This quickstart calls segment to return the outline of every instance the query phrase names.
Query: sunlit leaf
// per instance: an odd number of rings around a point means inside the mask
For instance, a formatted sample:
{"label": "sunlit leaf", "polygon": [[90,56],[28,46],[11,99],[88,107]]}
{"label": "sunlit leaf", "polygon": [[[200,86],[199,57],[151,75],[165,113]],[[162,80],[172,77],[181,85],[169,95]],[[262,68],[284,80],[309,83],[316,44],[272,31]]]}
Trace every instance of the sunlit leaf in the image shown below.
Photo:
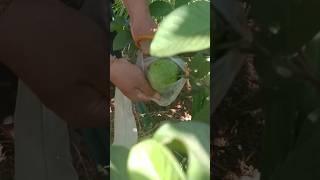
{"label": "sunlit leaf", "polygon": [[130,180],[186,180],[184,173],[177,160],[169,149],[167,149],[164,145],[154,140],[150,139],[142,142],[134,146],[131,150],[129,155],[128,166]]}
{"label": "sunlit leaf", "polygon": [[170,124],[166,124],[159,128],[155,134],[154,139],[161,143],[166,145],[172,149],[182,154],[186,154],[188,157],[188,166],[187,173],[188,179],[194,179],[209,180],[210,178],[210,134],[209,125],[204,123],[196,122],[179,122],[181,123]]}
{"label": "sunlit leaf", "polygon": [[151,55],[160,57],[169,56],[175,55],[180,53],[187,52],[199,51],[210,47],[210,3],[206,1],[198,1],[187,5],[181,6],[175,10],[163,19],[157,32],[151,44]]}

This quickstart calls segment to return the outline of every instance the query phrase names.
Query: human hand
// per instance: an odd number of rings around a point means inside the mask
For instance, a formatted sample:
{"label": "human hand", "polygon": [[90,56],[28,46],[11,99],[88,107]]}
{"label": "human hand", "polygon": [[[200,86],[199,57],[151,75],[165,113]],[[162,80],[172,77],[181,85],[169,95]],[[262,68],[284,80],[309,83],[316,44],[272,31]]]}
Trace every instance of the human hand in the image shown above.
{"label": "human hand", "polygon": [[149,101],[153,98],[158,99],[160,98],[160,95],[153,90],[145,78],[145,76],[140,68],[136,65],[132,64],[124,59],[120,59],[112,62],[110,66],[110,78],[112,83],[121,90],[121,92],[133,101]]}
{"label": "human hand", "polygon": [[130,17],[130,21],[131,33],[133,38],[136,43],[136,44],[144,54],[148,55],[152,38],[154,36],[157,25],[153,20],[151,16],[147,1],[145,0],[123,0],[124,3],[128,11]]}
{"label": "human hand", "polygon": [[143,53],[144,54],[148,55],[150,51],[150,48],[151,42],[156,31],[157,25],[150,16],[145,16],[142,20],[142,17],[140,21],[134,20],[131,21],[131,33],[133,38],[135,42],[138,47]]}

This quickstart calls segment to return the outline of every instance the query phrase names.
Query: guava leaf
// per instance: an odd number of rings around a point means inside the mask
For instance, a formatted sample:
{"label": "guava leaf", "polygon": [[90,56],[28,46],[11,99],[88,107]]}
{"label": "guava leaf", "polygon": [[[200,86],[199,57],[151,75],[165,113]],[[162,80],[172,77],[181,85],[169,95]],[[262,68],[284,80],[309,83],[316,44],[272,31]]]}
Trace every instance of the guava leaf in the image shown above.
{"label": "guava leaf", "polygon": [[190,67],[191,71],[191,75],[196,78],[200,78],[199,79],[207,75],[210,71],[210,61],[208,61],[209,57],[206,57],[200,54],[197,54],[191,58]]}
{"label": "guava leaf", "polygon": [[115,31],[119,32],[125,30],[129,30],[129,23],[127,19],[125,17],[121,16],[115,16],[112,21],[110,25],[110,30],[111,32]]}
{"label": "guava leaf", "polygon": [[175,8],[177,8],[186,4],[190,2],[192,0],[175,0]]}
{"label": "guava leaf", "polygon": [[187,173],[188,179],[210,180],[210,132],[209,125],[204,123],[198,122],[191,122],[170,123],[165,124],[158,129],[152,138],[163,144],[167,145],[170,149],[182,154],[186,154],[188,157],[188,164]]}
{"label": "guava leaf", "polygon": [[150,12],[152,16],[156,17],[160,17],[168,15],[173,9],[173,8],[170,3],[169,3],[165,1],[156,1],[152,2],[149,6]]}
{"label": "guava leaf", "polygon": [[150,52],[152,56],[164,57],[171,56],[181,53],[188,52],[192,52],[210,48],[210,3],[206,1],[196,1],[196,2],[186,5],[180,7],[176,9],[163,19],[159,27],[151,44]]}
{"label": "guava leaf", "polygon": [[113,41],[113,50],[115,51],[120,50],[126,47],[132,40],[131,33],[127,31],[122,31],[118,32]]}
{"label": "guava leaf", "polygon": [[129,152],[129,150],[125,147],[121,146],[111,145],[110,149],[111,159],[110,168],[111,180],[128,180],[127,165],[127,160]]}
{"label": "guava leaf", "polygon": [[164,145],[154,140],[150,139],[141,142],[133,147],[129,153],[128,166],[130,180],[186,180],[184,173],[176,158],[174,156],[169,149],[167,149]]}
{"label": "guava leaf", "polygon": [[110,30],[111,32],[115,32],[116,30],[116,32],[124,30],[123,29],[123,25],[117,23],[113,21],[110,23]]}
{"label": "guava leaf", "polygon": [[136,109],[138,113],[139,111],[139,114],[144,115],[141,117],[142,125],[143,123],[143,128],[147,131],[151,129],[155,122],[153,118],[150,114],[148,108],[145,103],[141,102],[137,102],[136,105]]}
{"label": "guava leaf", "polygon": [[210,105],[209,100],[210,92],[210,88],[206,86],[199,86],[196,84],[192,83],[192,107],[192,120],[197,121],[208,122],[206,123],[210,122]]}

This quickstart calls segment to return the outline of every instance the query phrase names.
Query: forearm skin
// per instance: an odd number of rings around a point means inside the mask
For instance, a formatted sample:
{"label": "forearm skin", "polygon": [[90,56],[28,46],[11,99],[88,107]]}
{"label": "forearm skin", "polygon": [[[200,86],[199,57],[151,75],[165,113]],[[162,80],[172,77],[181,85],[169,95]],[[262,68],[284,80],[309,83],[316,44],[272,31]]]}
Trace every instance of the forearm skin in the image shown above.
{"label": "forearm skin", "polygon": [[123,0],[123,2],[127,10],[131,20],[131,23],[135,23],[138,21],[143,21],[149,18],[151,18],[150,15],[149,9],[148,5],[147,0]]}

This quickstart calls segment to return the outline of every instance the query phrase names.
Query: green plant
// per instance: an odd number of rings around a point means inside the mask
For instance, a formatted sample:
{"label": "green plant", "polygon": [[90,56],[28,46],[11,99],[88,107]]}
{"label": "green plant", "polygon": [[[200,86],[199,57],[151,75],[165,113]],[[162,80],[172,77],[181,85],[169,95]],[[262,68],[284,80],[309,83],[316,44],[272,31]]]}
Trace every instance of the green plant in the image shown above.
{"label": "green plant", "polygon": [[[245,1],[248,8],[249,16],[243,13],[243,2],[217,0],[214,4],[216,21],[216,33],[218,37],[215,42],[215,52],[217,59],[213,67],[217,76],[212,85],[217,89],[213,96],[215,107],[217,107],[239,71],[249,53],[255,55],[255,67],[257,71],[261,88],[261,102],[263,102],[263,112],[265,116],[265,126],[263,146],[260,168],[263,180],[273,180],[288,179],[292,180],[305,179],[319,179],[320,144],[318,139],[320,130],[319,122],[320,94],[320,58],[319,54],[320,44],[320,24],[316,19],[320,19],[320,1],[313,0],[299,1],[282,0],[284,1],[273,0]],[[250,16],[250,27],[247,25]]]}
{"label": "green plant", "polygon": [[[209,122],[209,110],[210,78],[210,2],[206,0],[199,0],[195,1],[189,0],[180,0],[172,1],[166,0],[161,1],[153,0],[150,3],[150,7],[151,13],[156,21],[160,24],[159,28],[151,44],[151,55],[157,57],[166,57],[175,55],[178,56],[185,61],[189,65],[190,71],[189,77],[192,90],[192,115],[201,121]],[[132,60],[135,59],[137,49],[134,44],[130,32],[130,28],[128,18],[122,7],[118,5],[116,5],[117,10],[111,23],[111,31],[117,32],[117,34],[113,42],[113,50],[121,50],[122,54]],[[165,11],[165,13],[161,13],[159,12]]]}
{"label": "green plant", "polygon": [[[138,129],[140,136],[140,142],[129,149],[119,146],[111,146],[111,179],[120,180],[175,180],[188,180],[198,179],[204,180],[209,179],[210,170],[209,139],[210,105],[209,100],[210,86],[210,3],[206,0],[195,1],[189,0],[151,0],[149,5],[151,13],[154,19],[159,25],[158,30],[151,44],[151,56],[158,58],[164,58],[172,56],[177,56],[186,62],[190,70],[188,75],[191,87],[191,93],[185,88],[176,101],[189,101],[191,96],[192,107],[189,108],[192,117],[191,122],[170,123],[160,126],[158,118],[166,122],[178,121],[173,117],[169,118],[164,116],[157,116],[164,111],[169,111],[169,107],[161,107],[150,104],[139,103],[135,104],[136,109],[139,114],[138,124],[142,123]],[[113,50],[120,50],[123,56],[127,57],[132,61],[135,59],[137,50],[131,36],[128,17],[124,10],[123,6],[119,6],[119,3],[114,5],[115,12],[111,26],[111,30],[117,33],[113,43]]]}
{"label": "green plant", "polygon": [[[159,128],[152,137],[142,141],[134,146],[129,150],[120,146],[111,146],[111,179],[124,180],[175,180],[197,179],[206,180],[210,180],[210,161],[209,156],[210,150],[209,139],[210,133],[208,124],[197,122],[182,122],[178,123],[166,123]],[[183,157],[181,161],[176,158],[176,154]],[[182,163],[186,163],[187,168],[183,169]],[[183,162],[184,159],[187,162]]]}

